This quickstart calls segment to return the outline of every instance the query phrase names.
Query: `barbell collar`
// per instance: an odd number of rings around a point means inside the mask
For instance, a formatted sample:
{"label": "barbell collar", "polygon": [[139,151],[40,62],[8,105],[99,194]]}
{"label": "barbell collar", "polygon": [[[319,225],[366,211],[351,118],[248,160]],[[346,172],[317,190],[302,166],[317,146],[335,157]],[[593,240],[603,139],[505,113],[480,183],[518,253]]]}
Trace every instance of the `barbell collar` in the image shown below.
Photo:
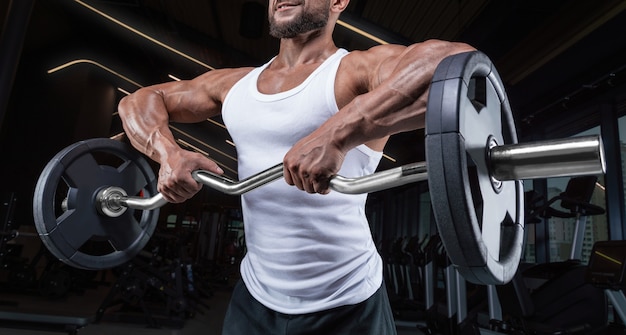
{"label": "barbell collar", "polygon": [[601,137],[596,135],[561,139],[540,141],[521,144],[499,145],[491,148],[489,154],[490,170],[493,178],[500,181],[563,177],[570,177],[584,175],[604,174],[606,170],[606,162]]}
{"label": "barbell collar", "polygon": [[120,197],[117,201],[121,206],[135,209],[144,210],[151,210],[159,208],[163,206],[168,203],[161,193],[157,193],[156,195],[150,198],[132,197]]}
{"label": "barbell collar", "polygon": [[100,189],[96,196],[96,207],[99,213],[109,217],[118,217],[124,214],[129,206],[122,201],[128,199],[126,191],[120,187],[112,186]]}

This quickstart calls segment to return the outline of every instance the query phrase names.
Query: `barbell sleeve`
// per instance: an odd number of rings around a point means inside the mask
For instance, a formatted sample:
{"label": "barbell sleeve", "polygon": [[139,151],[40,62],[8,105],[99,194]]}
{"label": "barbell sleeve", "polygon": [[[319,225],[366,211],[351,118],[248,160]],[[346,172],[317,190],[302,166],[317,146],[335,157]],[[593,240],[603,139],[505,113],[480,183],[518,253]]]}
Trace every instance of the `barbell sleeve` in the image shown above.
{"label": "barbell sleeve", "polygon": [[[597,135],[553,140],[538,141],[524,144],[496,145],[488,149],[488,161],[491,177],[499,181],[531,179],[598,174],[605,173],[606,167],[601,138]],[[331,178],[329,187],[335,191],[347,194],[358,194],[374,192],[428,179],[427,166],[425,162],[417,162],[355,178],[348,178],[338,175]],[[240,181],[236,181],[204,170],[197,170],[192,173],[194,179],[200,183],[223,193],[231,195],[240,195],[258,187],[281,178],[283,174],[283,165],[279,164]],[[100,196],[98,202],[107,209],[122,207],[145,210],[156,209],[168,203],[160,193],[150,198],[144,198],[122,195],[111,191],[112,195]]]}
{"label": "barbell sleeve", "polygon": [[597,135],[548,140],[519,144],[496,146],[490,149],[488,158],[492,177],[499,181],[550,178],[567,176],[571,177],[583,175],[602,174],[606,172],[606,165],[601,137]]}

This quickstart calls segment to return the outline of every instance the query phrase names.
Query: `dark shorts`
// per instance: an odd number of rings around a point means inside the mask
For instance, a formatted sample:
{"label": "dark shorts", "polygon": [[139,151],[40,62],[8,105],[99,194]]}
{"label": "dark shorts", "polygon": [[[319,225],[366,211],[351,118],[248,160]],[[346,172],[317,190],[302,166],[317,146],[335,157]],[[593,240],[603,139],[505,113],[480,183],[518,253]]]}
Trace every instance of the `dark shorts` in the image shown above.
{"label": "dark shorts", "polygon": [[384,285],[372,296],[364,302],[354,305],[343,306],[324,311],[308,314],[292,315],[275,312],[261,304],[252,297],[241,280],[235,286],[230,303],[225,316],[222,335],[277,335],[332,334],[379,335],[396,335],[396,331],[394,319]]}

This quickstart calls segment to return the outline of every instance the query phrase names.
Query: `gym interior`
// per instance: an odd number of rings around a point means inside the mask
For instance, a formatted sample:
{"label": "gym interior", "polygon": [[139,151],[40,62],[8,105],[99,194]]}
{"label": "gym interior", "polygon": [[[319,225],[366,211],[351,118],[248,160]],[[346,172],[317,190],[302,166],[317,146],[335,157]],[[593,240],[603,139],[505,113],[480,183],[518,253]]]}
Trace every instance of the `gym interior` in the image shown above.
{"label": "gym interior", "polygon": [[[369,193],[367,211],[372,234],[384,262],[384,276],[399,334],[626,334],[625,266],[626,253],[625,171],[626,143],[626,2],[619,0],[584,1],[408,0],[352,0],[335,28],[336,45],[354,51],[388,43],[409,44],[433,38],[468,42],[489,57],[499,74],[514,123],[503,126],[514,135],[505,142],[534,144],[544,151],[546,144],[565,143],[570,149],[579,137],[592,142],[601,153],[587,160],[602,167],[571,174],[567,166],[545,157],[533,163],[532,172],[551,164],[550,172],[506,181],[515,188],[511,201],[498,192],[486,198],[486,190],[446,179],[416,181]],[[139,225],[129,239],[96,235],[80,247],[82,258],[58,260],[69,251],[54,234],[40,236],[47,217],[64,222],[54,211],[79,197],[70,191],[59,195],[57,187],[69,172],[75,180],[96,179],[88,168],[63,171],[63,154],[84,154],[101,144],[75,147],[82,141],[106,139],[127,145],[116,108],[119,99],[141,87],[167,81],[188,79],[217,68],[262,65],[277,52],[278,42],[267,34],[267,0],[158,1],[154,0],[9,0],[0,2],[0,133],[2,214],[0,224],[0,334],[110,334],[116,331],[135,334],[220,334],[222,319],[233,284],[238,280],[238,264],[246,250],[239,196],[206,187],[188,202],[127,211],[119,217],[84,214],[85,226],[75,226],[66,234],[85,233],[87,226],[108,222]],[[237,180],[237,153],[220,117],[196,124],[171,124],[179,145],[209,156],[221,166],[227,178]],[[386,147],[379,172],[428,160],[427,129],[393,135]],[[157,166],[146,158],[124,152],[122,162],[139,165],[131,173],[143,182],[141,192],[129,196],[155,195],[152,183]],[[496,222],[500,233],[480,232],[489,215],[511,206],[517,214]],[[451,215],[471,217],[469,228],[438,213],[447,205]],[[576,153],[556,157],[572,166],[584,165]],[[453,186],[468,194],[463,206],[453,202]],[[477,179],[493,177],[489,172],[473,172]],[[124,245],[115,251],[103,250],[106,244]],[[474,258],[488,257],[487,264]]]}

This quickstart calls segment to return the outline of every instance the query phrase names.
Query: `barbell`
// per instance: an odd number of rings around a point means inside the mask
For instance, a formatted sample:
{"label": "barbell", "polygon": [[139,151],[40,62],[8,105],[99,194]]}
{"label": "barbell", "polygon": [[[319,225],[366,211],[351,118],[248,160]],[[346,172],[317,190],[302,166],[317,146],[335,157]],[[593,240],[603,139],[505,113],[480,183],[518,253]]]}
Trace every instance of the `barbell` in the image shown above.
{"label": "barbell", "polygon": [[[420,181],[428,181],[434,214],[438,230],[451,262],[466,280],[480,284],[502,284],[510,281],[517,269],[523,248],[524,202],[522,179],[530,179],[605,173],[603,145],[600,136],[588,136],[518,144],[515,125],[503,85],[498,73],[488,57],[476,51],[447,57],[437,67],[430,88],[426,118],[426,160],[356,178],[337,176],[330,178],[330,189],[349,194],[369,193]],[[39,235],[48,249],[63,262],[74,267],[93,270],[113,267],[125,263],[138,254],[147,243],[156,228],[159,210],[167,202],[157,190],[154,172],[143,156],[124,143],[110,139],[97,138],[74,143],[61,151],[45,166],[37,181],[33,203],[34,220]],[[283,177],[282,163],[240,181],[236,181],[204,170],[193,171],[195,181],[227,194],[239,195]]]}

